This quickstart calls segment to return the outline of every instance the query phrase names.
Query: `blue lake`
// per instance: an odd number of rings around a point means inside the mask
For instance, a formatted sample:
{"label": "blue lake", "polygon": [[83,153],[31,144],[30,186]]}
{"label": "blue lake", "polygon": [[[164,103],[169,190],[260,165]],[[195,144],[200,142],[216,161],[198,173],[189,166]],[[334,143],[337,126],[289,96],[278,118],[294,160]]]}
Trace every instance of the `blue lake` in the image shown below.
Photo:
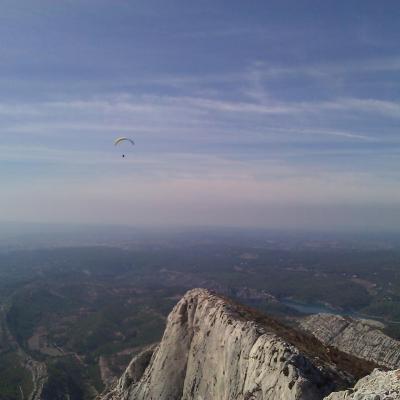
{"label": "blue lake", "polygon": [[308,314],[327,313],[335,314],[339,315],[348,316],[355,315],[351,312],[347,312],[331,308],[323,304],[317,303],[304,303],[298,302],[291,300],[281,300],[281,303],[293,309],[302,313]]}

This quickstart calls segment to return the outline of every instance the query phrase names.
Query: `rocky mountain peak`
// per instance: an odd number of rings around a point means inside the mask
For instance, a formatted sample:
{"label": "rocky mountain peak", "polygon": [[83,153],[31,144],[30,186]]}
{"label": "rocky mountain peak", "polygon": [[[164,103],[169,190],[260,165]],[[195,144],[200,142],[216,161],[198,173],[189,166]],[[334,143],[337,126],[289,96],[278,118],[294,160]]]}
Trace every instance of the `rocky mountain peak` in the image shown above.
{"label": "rocky mountain peak", "polygon": [[[169,315],[166,328],[160,344],[149,348],[134,358],[116,386],[105,395],[102,400],[192,400],[230,399],[257,400],[265,399],[274,400],[314,400],[321,399],[332,391],[349,386],[351,379],[349,371],[340,371],[334,363],[342,357],[339,352],[331,351],[310,335],[294,331],[279,322],[204,289],[193,289],[186,293]],[[356,365],[360,360],[355,361],[349,356],[344,356],[343,365]],[[370,368],[370,364],[363,365],[362,361],[355,369],[366,368]]]}
{"label": "rocky mountain peak", "polygon": [[334,347],[342,352],[370,361],[384,368],[395,369],[400,367],[400,341],[393,339],[386,335],[380,330],[381,326],[379,323],[367,320],[358,320],[331,314],[316,314],[302,319],[300,325],[304,330],[310,333],[323,343],[328,346]]}

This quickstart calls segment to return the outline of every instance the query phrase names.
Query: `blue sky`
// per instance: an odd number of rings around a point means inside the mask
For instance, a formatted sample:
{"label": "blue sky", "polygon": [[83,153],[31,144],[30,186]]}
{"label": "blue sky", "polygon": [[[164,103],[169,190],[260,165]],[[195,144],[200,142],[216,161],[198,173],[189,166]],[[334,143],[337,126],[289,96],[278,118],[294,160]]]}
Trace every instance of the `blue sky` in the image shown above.
{"label": "blue sky", "polygon": [[[400,30],[399,26],[400,8],[398,1],[199,1],[45,0],[19,2],[4,0],[0,6],[0,181],[1,185],[0,220],[55,222],[260,226],[264,227],[350,229],[396,229],[400,222],[400,132]],[[113,139],[119,136],[131,136],[137,144],[134,148],[114,148]],[[121,160],[122,150],[128,156]]]}

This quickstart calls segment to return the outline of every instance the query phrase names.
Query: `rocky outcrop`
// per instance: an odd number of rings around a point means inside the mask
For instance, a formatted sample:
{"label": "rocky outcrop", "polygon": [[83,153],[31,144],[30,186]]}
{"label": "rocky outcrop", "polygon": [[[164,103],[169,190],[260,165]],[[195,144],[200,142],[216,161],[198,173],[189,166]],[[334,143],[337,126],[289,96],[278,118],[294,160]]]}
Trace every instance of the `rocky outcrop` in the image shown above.
{"label": "rocky outcrop", "polygon": [[366,321],[353,319],[330,314],[317,314],[305,318],[300,323],[301,327],[312,334],[326,345],[332,346],[344,352],[366,360],[370,360],[383,367],[391,369],[395,369],[400,367],[400,342],[391,338],[384,334],[375,326]]}
{"label": "rocky outcrop", "polygon": [[101,398],[104,400],[267,400],[319,400],[334,390],[349,386],[348,375],[339,373],[331,364],[329,358],[330,351],[310,336],[296,333],[270,318],[263,317],[251,310],[237,305],[204,289],[195,289],[188,292],[179,302],[168,317],[167,326],[161,342],[158,346],[149,348],[133,359],[126,371],[112,390]]}
{"label": "rocky outcrop", "polygon": [[374,369],[373,373],[360,380],[352,389],[333,393],[324,399],[326,400],[400,400],[400,370],[385,372]]}

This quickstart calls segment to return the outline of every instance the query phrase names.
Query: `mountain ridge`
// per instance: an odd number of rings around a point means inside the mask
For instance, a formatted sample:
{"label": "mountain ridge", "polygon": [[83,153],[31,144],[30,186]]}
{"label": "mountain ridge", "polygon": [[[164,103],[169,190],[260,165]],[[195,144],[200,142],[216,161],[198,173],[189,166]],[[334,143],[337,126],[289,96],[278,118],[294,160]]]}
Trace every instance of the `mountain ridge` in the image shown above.
{"label": "mountain ridge", "polygon": [[370,322],[350,318],[337,315],[321,313],[309,316],[300,321],[300,327],[314,336],[325,345],[333,347],[341,351],[372,362],[383,368],[395,369],[400,367],[400,341],[394,339],[384,334],[375,326],[371,326]]}
{"label": "mountain ridge", "polygon": [[336,390],[346,389],[354,383],[356,377],[365,376],[374,369],[374,364],[356,358],[324,345],[311,335],[296,331],[273,318],[264,315],[248,307],[237,304],[231,300],[205,289],[192,289],[184,295],[169,315],[166,328],[160,344],[152,346],[134,358],[117,384],[101,397],[102,400],[189,400],[193,399],[282,400],[319,400]]}

